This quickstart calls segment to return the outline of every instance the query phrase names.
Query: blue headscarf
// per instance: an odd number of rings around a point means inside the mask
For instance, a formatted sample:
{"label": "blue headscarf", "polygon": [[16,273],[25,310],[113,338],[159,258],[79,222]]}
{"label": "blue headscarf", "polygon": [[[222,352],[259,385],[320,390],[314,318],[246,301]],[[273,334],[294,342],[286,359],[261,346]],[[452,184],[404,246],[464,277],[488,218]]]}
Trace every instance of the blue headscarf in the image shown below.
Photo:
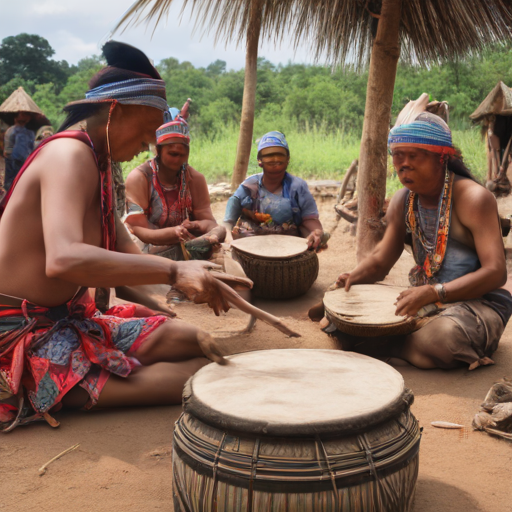
{"label": "blue headscarf", "polygon": [[258,144],[258,156],[262,149],[270,147],[281,147],[286,150],[288,155],[290,155],[289,147],[284,134],[278,131],[271,131],[264,135],[260,140]]}
{"label": "blue headscarf", "polygon": [[452,134],[447,124],[437,115],[426,112],[419,115],[413,122],[396,126],[390,131],[388,141],[388,146],[390,150],[400,147],[415,147],[442,154],[455,154],[455,149],[452,142]]}

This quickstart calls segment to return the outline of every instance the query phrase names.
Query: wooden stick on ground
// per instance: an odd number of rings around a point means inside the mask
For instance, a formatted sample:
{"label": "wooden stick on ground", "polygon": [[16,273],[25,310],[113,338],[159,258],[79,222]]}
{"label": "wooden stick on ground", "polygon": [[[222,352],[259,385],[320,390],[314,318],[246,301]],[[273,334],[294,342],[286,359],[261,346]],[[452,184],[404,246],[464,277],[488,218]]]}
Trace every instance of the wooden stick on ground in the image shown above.
{"label": "wooden stick on ground", "polygon": [[78,448],[80,445],[79,443],[63,451],[39,468],[39,476],[43,476],[46,472],[48,466],[53,462],[57,460],[66,454],[71,452]]}

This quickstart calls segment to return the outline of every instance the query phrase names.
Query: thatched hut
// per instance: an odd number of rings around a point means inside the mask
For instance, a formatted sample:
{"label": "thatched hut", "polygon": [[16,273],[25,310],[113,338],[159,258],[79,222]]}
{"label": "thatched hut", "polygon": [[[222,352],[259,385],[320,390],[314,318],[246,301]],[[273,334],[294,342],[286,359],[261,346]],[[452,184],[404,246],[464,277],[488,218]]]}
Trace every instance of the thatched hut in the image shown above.
{"label": "thatched hut", "polygon": [[484,137],[485,135],[488,160],[487,179],[487,186],[498,196],[509,195],[511,187],[507,170],[511,167],[512,123],[512,90],[500,80],[479,106],[470,116],[473,121],[481,125]]}

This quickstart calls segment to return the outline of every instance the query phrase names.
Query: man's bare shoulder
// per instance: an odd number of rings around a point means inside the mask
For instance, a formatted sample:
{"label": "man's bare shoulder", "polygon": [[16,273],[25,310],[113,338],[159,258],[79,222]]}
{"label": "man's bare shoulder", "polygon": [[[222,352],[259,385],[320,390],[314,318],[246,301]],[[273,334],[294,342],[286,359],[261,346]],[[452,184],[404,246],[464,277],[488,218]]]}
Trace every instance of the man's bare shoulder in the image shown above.
{"label": "man's bare shoulder", "polygon": [[53,140],[43,147],[31,166],[38,168],[42,168],[49,173],[51,168],[52,173],[66,172],[67,169],[71,169],[78,174],[83,175],[91,175],[90,168],[97,168],[92,149],[84,143],[76,139],[67,138]]}
{"label": "man's bare shoulder", "polygon": [[489,207],[496,208],[496,199],[492,193],[480,184],[468,178],[456,176],[454,181],[453,196],[456,203],[464,208]]}
{"label": "man's bare shoulder", "polygon": [[406,197],[409,191],[405,188],[402,188],[395,193],[391,199],[386,213],[386,219],[388,222],[393,221],[403,220],[404,206]]}

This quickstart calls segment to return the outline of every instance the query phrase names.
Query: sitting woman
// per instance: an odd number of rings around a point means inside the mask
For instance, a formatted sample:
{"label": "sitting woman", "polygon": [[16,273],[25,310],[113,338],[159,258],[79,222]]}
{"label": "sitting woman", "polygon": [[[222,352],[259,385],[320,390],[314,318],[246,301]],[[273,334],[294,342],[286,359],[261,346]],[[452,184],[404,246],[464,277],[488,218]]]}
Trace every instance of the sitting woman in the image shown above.
{"label": "sitting woman", "polygon": [[257,158],[259,166],[263,169],[263,173],[251,176],[244,181],[228,201],[224,223],[231,232],[234,239],[256,235],[279,234],[305,237],[308,241],[308,247],[317,250],[325,245],[328,235],[323,232],[316,203],[305,181],[286,172],[290,159],[290,152],[284,134],[274,131],[264,135],[259,142]]}
{"label": "sitting woman", "polygon": [[173,120],[162,125],[157,131],[157,156],[132,170],[126,179],[127,213],[125,222],[131,233],[140,240],[142,251],[176,260],[191,259],[208,259],[225,238],[226,230],[218,225],[211,211],[209,192],[204,176],[188,164],[190,136],[188,126],[184,115],[176,115]]}

